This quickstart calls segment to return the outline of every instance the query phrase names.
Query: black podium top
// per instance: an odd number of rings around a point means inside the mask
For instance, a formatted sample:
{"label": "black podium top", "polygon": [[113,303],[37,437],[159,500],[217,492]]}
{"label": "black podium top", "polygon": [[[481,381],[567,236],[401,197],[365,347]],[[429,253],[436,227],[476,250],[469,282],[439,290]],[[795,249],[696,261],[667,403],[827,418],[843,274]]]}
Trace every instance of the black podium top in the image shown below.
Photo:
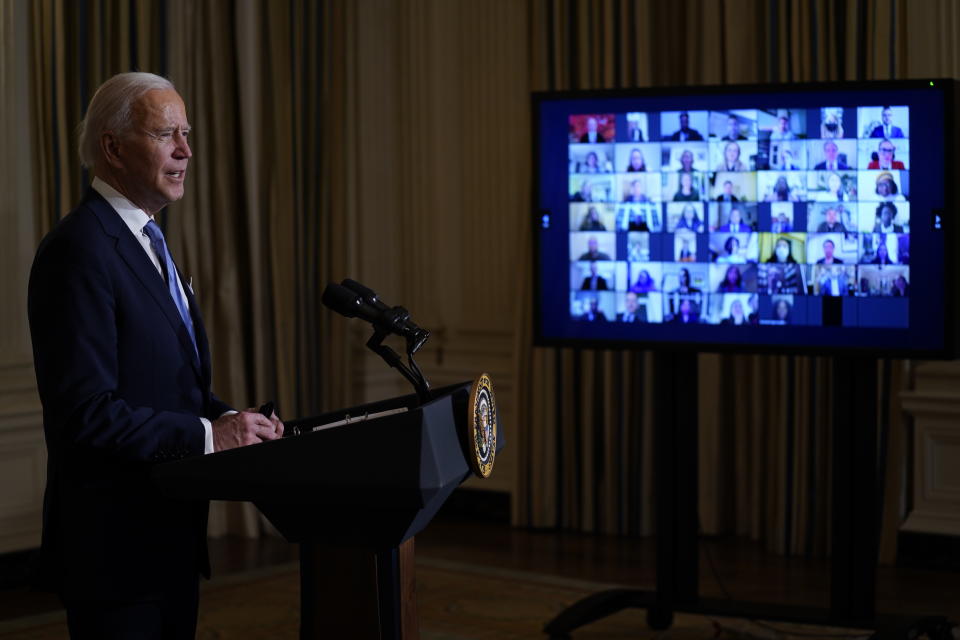
{"label": "black podium top", "polygon": [[[309,540],[376,548],[394,547],[423,529],[453,490],[471,474],[466,452],[468,382],[438,390],[433,400],[421,405],[414,394],[286,423],[287,438],[158,465],[153,470],[154,479],[165,495],[178,498],[252,501],[291,543]],[[352,423],[310,432],[313,427],[342,420],[349,415]],[[363,420],[364,415],[405,408],[401,413]],[[504,446],[499,420],[497,424],[497,450]]]}

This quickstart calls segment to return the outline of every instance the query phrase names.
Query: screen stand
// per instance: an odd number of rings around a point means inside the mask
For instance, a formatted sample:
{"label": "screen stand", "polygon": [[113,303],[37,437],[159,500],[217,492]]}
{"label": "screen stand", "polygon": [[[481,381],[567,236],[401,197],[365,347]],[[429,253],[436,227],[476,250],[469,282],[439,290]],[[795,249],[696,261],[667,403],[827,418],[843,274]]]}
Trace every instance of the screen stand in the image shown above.
{"label": "screen stand", "polygon": [[647,609],[647,624],[654,630],[669,629],[676,611],[764,620],[796,622],[879,630],[873,638],[909,638],[931,620],[946,623],[946,619],[875,615],[875,583],[879,543],[879,486],[877,443],[877,359],[870,356],[838,356],[833,359],[832,385],[834,413],[833,428],[831,539],[832,547],[829,607],[820,608],[703,598],[698,595],[699,561],[698,534],[697,353],[654,353],[653,393],[655,424],[656,590],[615,589],[599,592],[576,602],[544,626],[544,632],[556,640],[569,638],[573,630],[631,607]]}

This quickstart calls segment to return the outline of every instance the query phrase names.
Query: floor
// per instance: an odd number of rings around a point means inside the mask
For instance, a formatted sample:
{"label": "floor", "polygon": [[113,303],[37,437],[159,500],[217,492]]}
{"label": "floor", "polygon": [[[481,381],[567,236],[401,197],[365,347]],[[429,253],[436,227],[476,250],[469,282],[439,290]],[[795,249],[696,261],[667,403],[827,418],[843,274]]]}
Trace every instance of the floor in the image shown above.
{"label": "floor", "polygon": [[[648,589],[654,586],[655,540],[514,529],[505,524],[459,517],[440,517],[416,538],[417,555],[478,565],[506,568]],[[700,592],[703,597],[765,603],[826,607],[829,599],[829,564],[822,560],[780,557],[767,553],[749,541],[734,538],[701,539]],[[937,614],[960,622],[960,573],[953,570],[931,570],[881,566],[878,571],[877,611],[908,615]],[[211,558],[215,574],[224,575],[297,561],[297,548],[279,539],[270,538],[254,541],[238,538],[224,538],[210,541]],[[54,596],[7,582],[0,587],[0,621],[60,608]]]}

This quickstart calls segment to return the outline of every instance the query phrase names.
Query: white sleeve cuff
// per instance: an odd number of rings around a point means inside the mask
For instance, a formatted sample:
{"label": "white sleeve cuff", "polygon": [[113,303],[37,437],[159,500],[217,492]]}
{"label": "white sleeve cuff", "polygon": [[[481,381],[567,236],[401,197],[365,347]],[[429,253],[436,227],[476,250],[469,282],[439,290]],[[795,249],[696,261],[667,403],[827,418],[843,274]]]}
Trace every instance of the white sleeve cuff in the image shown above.
{"label": "white sleeve cuff", "polygon": [[[214,446],[212,426],[211,421],[206,418],[200,417],[200,418],[205,430],[205,448],[204,455],[209,454],[214,452]],[[234,410],[227,410],[219,417],[236,414],[238,412]]]}
{"label": "white sleeve cuff", "polygon": [[204,455],[209,454],[214,452],[214,447],[212,425],[211,421],[207,418],[199,417],[203,425],[205,432]]}

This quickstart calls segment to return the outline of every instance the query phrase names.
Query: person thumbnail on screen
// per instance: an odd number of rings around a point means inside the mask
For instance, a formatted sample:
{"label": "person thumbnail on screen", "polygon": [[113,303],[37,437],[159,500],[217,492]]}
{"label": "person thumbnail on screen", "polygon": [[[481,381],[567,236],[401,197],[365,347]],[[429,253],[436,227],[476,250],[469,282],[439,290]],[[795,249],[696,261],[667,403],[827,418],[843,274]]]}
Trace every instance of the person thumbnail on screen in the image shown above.
{"label": "person thumbnail on screen", "polygon": [[570,240],[571,260],[582,261],[609,261],[616,258],[616,238],[614,232],[570,232]]}
{"label": "person thumbnail on screen", "polygon": [[618,200],[628,203],[643,203],[658,202],[662,199],[660,189],[661,183],[661,176],[657,174],[620,174],[618,177],[619,181]]}
{"label": "person thumbnail on screen", "polygon": [[700,321],[700,305],[695,301],[688,297],[668,297],[665,303],[666,309],[665,321],[674,324],[698,324]]}
{"label": "person thumbnail on screen", "polygon": [[622,305],[617,314],[617,321],[628,324],[647,323],[662,323],[663,316],[662,312],[663,304],[660,294],[649,294],[642,296],[629,291],[622,296]]}
{"label": "person thumbnail on screen", "polygon": [[909,235],[905,234],[881,233],[862,233],[861,238],[861,250],[860,262],[864,264],[887,265],[909,265]]}
{"label": "person thumbnail on screen", "polygon": [[812,140],[807,143],[809,166],[816,171],[845,171],[853,169],[852,163],[856,157],[857,140],[840,140],[828,139],[826,140]]}
{"label": "person thumbnail on screen", "polygon": [[570,115],[569,120],[569,143],[588,143],[592,144],[610,142],[614,141],[616,133],[616,121],[615,114],[585,114],[581,115]]}
{"label": "person thumbnail on screen", "polygon": [[897,139],[909,137],[906,129],[909,123],[909,106],[892,106],[886,105],[879,107],[859,107],[858,112],[858,127],[861,138],[876,138]]}
{"label": "person thumbnail on screen", "polygon": [[844,111],[843,107],[822,107],[820,110],[820,116],[821,120],[820,127],[820,138],[825,139],[839,139],[845,137],[844,127],[843,125]]}
{"label": "person thumbnail on screen", "polygon": [[856,264],[859,250],[858,234],[854,233],[812,233],[807,235],[807,255],[809,263],[826,265],[841,264]]}
{"label": "person thumbnail on screen", "polygon": [[909,173],[905,171],[868,171],[858,171],[858,182],[862,200],[901,202],[908,198],[908,184],[907,180]]}
{"label": "person thumbnail on screen", "polygon": [[726,141],[741,141],[751,139],[756,139],[756,124],[757,116],[755,110],[740,110],[736,111],[715,111],[709,112],[709,132],[710,138]]}
{"label": "person thumbnail on screen", "polygon": [[803,170],[807,168],[807,156],[805,143],[801,141],[763,141],[758,148],[756,168],[760,170],[790,171]]}
{"label": "person thumbnail on screen", "polygon": [[674,235],[674,261],[684,263],[690,263],[697,262],[697,237],[694,232],[687,230],[679,230]]}
{"label": "person thumbnail on screen", "polygon": [[756,205],[752,203],[709,203],[708,208],[708,226],[711,231],[727,233],[746,233],[756,230],[758,213]]}
{"label": "person thumbnail on screen", "polygon": [[576,175],[577,176],[570,176],[570,202],[610,202],[614,200],[614,184],[615,180],[613,176],[597,176],[593,177]]}
{"label": "person thumbnail on screen", "polygon": [[895,234],[909,233],[909,202],[861,202],[859,212],[860,230],[864,232]]}
{"label": "person thumbnail on screen", "polygon": [[816,294],[823,296],[846,296],[855,294],[856,282],[856,267],[839,264],[816,264],[813,276],[816,283]]}
{"label": "person thumbnail on screen", "polygon": [[804,294],[807,289],[807,265],[784,262],[766,262],[758,265],[757,278],[757,291],[768,295],[777,294]]}
{"label": "person thumbnail on screen", "polygon": [[658,232],[662,231],[662,217],[660,205],[655,203],[648,203],[644,204],[622,204],[617,207],[617,223],[616,227],[618,231],[629,231]]}
{"label": "person thumbnail on screen", "polygon": [[858,212],[854,205],[836,202],[828,203],[812,203],[808,204],[807,230],[812,233],[842,233],[850,231],[856,231],[858,227]]}
{"label": "person thumbnail on screen", "polygon": [[654,292],[660,291],[660,287],[659,283],[662,277],[662,263],[629,263],[628,268],[628,285],[627,290],[642,296]]}
{"label": "person thumbnail on screen", "polygon": [[613,145],[606,145],[573,144],[568,146],[569,174],[589,174],[612,173],[614,169],[613,162]]}
{"label": "person thumbnail on screen", "polygon": [[674,112],[667,111],[660,114],[661,121],[660,128],[661,133],[671,131],[672,133],[664,135],[663,140],[679,142],[694,141],[703,141],[704,137],[701,132],[707,130],[708,111],[698,111],[690,112],[686,111]]}
{"label": "person thumbnail on screen", "polygon": [[747,327],[751,326],[750,309],[750,299],[753,294],[725,294],[710,296],[709,301],[709,309],[706,320],[708,323],[721,325]]}
{"label": "person thumbnail on screen", "polygon": [[[869,170],[906,170],[907,168],[904,162],[897,158],[898,145],[889,139],[883,138],[876,145],[871,152],[867,142],[861,142],[861,147],[870,154],[867,160],[865,168]],[[903,140],[899,146],[903,147],[901,153],[903,158],[908,158],[909,156],[907,140]]]}
{"label": "person thumbnail on screen", "polygon": [[661,171],[667,172],[669,171],[686,172],[703,171],[707,169],[709,161],[709,144],[704,143],[665,143],[661,145],[660,150]]}
{"label": "person thumbnail on screen", "polygon": [[757,146],[755,142],[745,141],[741,142],[733,141],[721,142],[710,143],[711,155],[711,163],[715,171],[742,172],[755,170],[756,166]]}
{"label": "person thumbnail on screen", "polygon": [[773,141],[792,140],[799,138],[805,138],[807,129],[806,122],[806,110],[802,108],[794,108],[790,109],[763,109],[757,111],[759,138]]}
{"label": "person thumbnail on screen", "polygon": [[635,142],[643,142],[649,139],[647,132],[649,131],[648,124],[648,117],[646,113],[638,112],[629,112],[625,114],[626,128],[625,134],[623,140]]}
{"label": "person thumbnail on screen", "polygon": [[793,204],[788,202],[775,202],[770,204],[770,231],[774,233],[787,233],[793,231],[794,225],[794,217]]}
{"label": "person thumbnail on screen", "polygon": [[570,229],[582,231],[615,231],[615,219],[614,204],[570,203]]}
{"label": "person thumbnail on screen", "polygon": [[657,172],[661,170],[662,152],[660,143],[645,143],[641,144],[617,144],[615,150],[615,168],[620,173],[634,173]]}
{"label": "person thumbnail on screen", "polygon": [[580,322],[603,323],[613,321],[616,317],[616,293],[612,291],[571,291],[570,314],[573,319]]}
{"label": "person thumbnail on screen", "polygon": [[787,233],[778,235],[773,233],[760,233],[760,258],[762,262],[768,263],[791,264],[802,264],[806,262],[806,243],[807,233]]}
{"label": "person thumbnail on screen", "polygon": [[650,234],[642,232],[630,232],[627,237],[627,260],[631,262],[648,262],[650,259]]}
{"label": "person thumbnail on screen", "polygon": [[678,202],[672,202],[667,204],[666,214],[667,216],[667,227],[669,232],[677,232],[685,230],[694,233],[703,233],[705,230],[703,207],[703,203],[699,202],[692,202],[688,203]]}
{"label": "person thumbnail on screen", "polygon": [[703,174],[699,173],[683,172],[677,173],[663,174],[663,191],[665,198],[675,202],[698,202],[702,200],[703,188]]}
{"label": "person thumbnail on screen", "polygon": [[617,313],[617,321],[630,324],[635,323],[643,323],[648,321],[646,307],[640,308],[637,294],[629,291],[623,297],[623,310]]}
{"label": "person thumbnail on screen", "polygon": [[707,175],[707,186],[709,190],[707,199],[719,202],[756,202],[756,172],[714,172]]}
{"label": "person thumbnail on screen", "polygon": [[776,295],[771,297],[771,303],[770,316],[762,321],[762,324],[777,325],[787,325],[794,324],[794,296],[790,295]]}
{"label": "person thumbnail on screen", "polygon": [[742,265],[732,264],[728,265],[722,264],[710,264],[711,292],[718,293],[734,293],[757,292],[757,266],[750,264]]}
{"label": "person thumbnail on screen", "polygon": [[743,264],[757,261],[758,253],[758,245],[755,233],[730,233],[714,232],[709,235],[709,248],[711,262],[723,264]]}
{"label": "person thumbnail on screen", "polygon": [[804,172],[790,172],[758,171],[757,176],[758,195],[764,202],[797,202],[805,199]]}
{"label": "person thumbnail on screen", "polygon": [[571,289],[583,291],[607,291],[615,289],[615,269],[616,263],[607,261],[603,262],[595,261],[586,261],[571,263]]}
{"label": "person thumbnail on screen", "polygon": [[834,172],[808,172],[807,199],[822,202],[845,202],[858,200],[858,193],[857,172],[851,171],[842,173]]}
{"label": "person thumbnail on screen", "polygon": [[861,265],[859,269],[859,287],[861,295],[875,297],[909,297],[910,273],[909,266]]}

